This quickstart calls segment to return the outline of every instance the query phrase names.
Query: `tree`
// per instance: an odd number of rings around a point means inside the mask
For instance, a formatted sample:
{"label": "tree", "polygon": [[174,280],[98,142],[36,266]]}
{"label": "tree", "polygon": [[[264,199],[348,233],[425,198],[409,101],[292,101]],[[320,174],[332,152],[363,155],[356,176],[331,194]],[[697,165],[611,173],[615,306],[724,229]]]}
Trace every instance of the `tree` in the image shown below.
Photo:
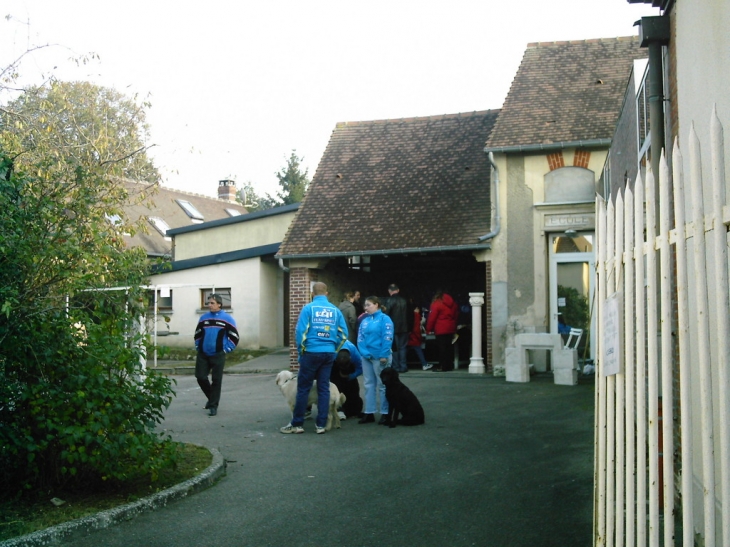
{"label": "tree", "polygon": [[113,89],[98,86],[88,82],[67,82],[51,80],[48,84],[26,88],[19,97],[9,102],[0,113],[0,120],[7,129],[8,136],[14,139],[5,142],[10,154],[16,153],[14,160],[18,168],[39,164],[47,165],[50,158],[44,155],[50,150],[58,152],[63,151],[65,164],[70,162],[80,165],[98,165],[113,175],[154,183],[159,181],[159,173],[147,155],[149,130],[146,120],[146,110],[150,105],[146,102],[138,103]]}
{"label": "tree", "polygon": [[129,200],[121,176],[154,182],[158,174],[146,156],[145,104],[139,105],[114,91],[82,82],[66,83],[52,80],[42,86],[28,88],[10,100],[2,101],[10,88],[0,83],[0,229],[0,480],[4,497],[40,490],[47,492],[65,485],[125,479],[133,475],[154,475],[175,461],[171,439],[153,430],[174,395],[169,379],[153,373],[143,374],[140,363],[142,339],[135,329],[146,307],[143,298],[148,266],[143,249],[127,249],[122,236],[140,229],[126,218],[123,207]]}
{"label": "tree", "polygon": [[294,149],[287,161],[286,167],[276,174],[280,186],[282,191],[277,193],[278,198],[283,205],[287,205],[301,202],[305,195],[309,185],[308,170],[301,172],[301,161],[304,159],[298,157]]}
{"label": "tree", "polygon": [[276,207],[279,205],[274,198],[267,194],[266,197],[258,195],[253,187],[251,182],[247,181],[239,191],[237,198],[240,203],[250,212],[254,212],[266,210]]}
{"label": "tree", "polygon": [[301,163],[304,159],[298,157],[294,149],[287,161],[287,165],[282,170],[276,174],[281,191],[274,196],[268,193],[264,196],[257,195],[250,181],[246,182],[238,194],[238,200],[251,212],[266,210],[276,207],[298,203],[302,201],[309,185],[308,170],[301,172]]}

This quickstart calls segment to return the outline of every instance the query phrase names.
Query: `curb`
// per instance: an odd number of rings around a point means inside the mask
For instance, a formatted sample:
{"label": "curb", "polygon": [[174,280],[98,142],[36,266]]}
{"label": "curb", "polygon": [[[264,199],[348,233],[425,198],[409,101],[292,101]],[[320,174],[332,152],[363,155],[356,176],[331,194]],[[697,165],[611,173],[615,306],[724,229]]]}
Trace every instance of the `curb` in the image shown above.
{"label": "curb", "polygon": [[143,513],[154,510],[207,488],[211,486],[226,473],[226,463],[221,454],[217,449],[208,448],[214,458],[211,465],[200,474],[179,484],[140,500],[98,513],[4,541],[0,543],[1,547],[36,547],[52,545],[61,540],[77,534],[84,534],[109,527],[124,521],[130,520]]}

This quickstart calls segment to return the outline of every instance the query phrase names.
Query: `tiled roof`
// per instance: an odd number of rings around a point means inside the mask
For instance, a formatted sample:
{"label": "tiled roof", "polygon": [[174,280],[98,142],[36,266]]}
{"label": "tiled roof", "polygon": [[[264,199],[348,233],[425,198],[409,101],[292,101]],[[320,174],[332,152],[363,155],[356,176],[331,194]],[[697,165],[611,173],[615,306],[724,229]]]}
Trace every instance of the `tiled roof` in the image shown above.
{"label": "tiled roof", "polygon": [[[129,246],[144,246],[149,256],[162,256],[171,254],[171,243],[146,220],[150,217],[157,217],[163,219],[171,229],[194,225],[193,219],[186,213],[176,200],[184,200],[190,202],[201,214],[205,222],[231,217],[225,209],[232,209],[238,211],[244,216],[248,211],[240,204],[219,199],[164,187],[150,188],[149,184],[128,180],[124,182],[129,192],[131,204],[125,207],[128,216],[133,222],[143,217],[148,233],[138,233],[133,237],[125,237]],[[136,198],[142,193],[150,197],[141,203],[136,203]]]}
{"label": "tiled roof", "polygon": [[488,143],[486,147],[493,149],[608,139],[612,138],[634,59],[647,57],[647,50],[639,48],[638,37],[623,37],[619,38],[529,44]]}
{"label": "tiled roof", "polygon": [[337,123],[297,215],[291,225],[278,254],[283,257],[340,254],[354,254],[380,250],[431,249],[441,247],[476,246],[479,237],[490,231],[490,166],[483,148],[499,112],[495,110],[471,113],[393,120]]}

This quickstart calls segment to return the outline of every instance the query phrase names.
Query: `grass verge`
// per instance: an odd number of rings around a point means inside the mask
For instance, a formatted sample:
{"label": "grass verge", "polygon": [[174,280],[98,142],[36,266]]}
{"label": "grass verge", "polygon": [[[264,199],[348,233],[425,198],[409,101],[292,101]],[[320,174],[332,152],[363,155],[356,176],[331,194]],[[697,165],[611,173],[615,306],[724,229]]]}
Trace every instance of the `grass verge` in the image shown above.
{"label": "grass verge", "polygon": [[[157,481],[152,482],[146,477],[113,485],[105,490],[89,492],[57,492],[11,501],[4,499],[0,502],[0,541],[3,541],[126,504],[164,490],[194,477],[206,469],[212,463],[212,454],[205,448],[193,445],[179,443],[179,462],[176,468],[163,471]],[[51,499],[63,500],[63,505],[55,506]]]}

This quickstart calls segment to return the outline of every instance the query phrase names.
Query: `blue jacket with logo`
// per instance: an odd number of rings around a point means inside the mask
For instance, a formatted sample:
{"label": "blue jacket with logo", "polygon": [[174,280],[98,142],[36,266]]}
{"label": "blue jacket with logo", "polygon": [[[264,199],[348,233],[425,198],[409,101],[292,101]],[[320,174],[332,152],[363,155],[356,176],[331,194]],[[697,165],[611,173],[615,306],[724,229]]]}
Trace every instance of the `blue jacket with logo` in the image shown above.
{"label": "blue jacket with logo", "polygon": [[236,323],[232,316],[222,310],[217,312],[208,312],[202,315],[197,326],[194,336],[195,346],[197,350],[202,352],[207,355],[214,355],[221,352],[227,353],[233,350],[237,345],[239,341],[239,335],[236,327]]}
{"label": "blue jacket with logo", "polygon": [[300,314],[295,331],[296,342],[299,356],[306,352],[315,353],[337,353],[347,339],[348,330],[344,317],[338,308],[329,302],[326,295],[316,295],[312,302],[304,306]]}
{"label": "blue jacket with logo", "polygon": [[392,353],[392,349],[394,330],[394,326],[390,317],[379,310],[373,314],[366,316],[362,321],[359,328],[358,337],[358,349],[361,355],[368,359],[372,359],[389,358]]}
{"label": "blue jacket with logo", "polygon": [[354,380],[359,376],[363,374],[362,363],[362,358],[356,346],[348,339],[345,343],[341,349],[345,349],[349,351],[350,355],[350,359],[355,367],[355,371],[348,376],[348,380]]}

